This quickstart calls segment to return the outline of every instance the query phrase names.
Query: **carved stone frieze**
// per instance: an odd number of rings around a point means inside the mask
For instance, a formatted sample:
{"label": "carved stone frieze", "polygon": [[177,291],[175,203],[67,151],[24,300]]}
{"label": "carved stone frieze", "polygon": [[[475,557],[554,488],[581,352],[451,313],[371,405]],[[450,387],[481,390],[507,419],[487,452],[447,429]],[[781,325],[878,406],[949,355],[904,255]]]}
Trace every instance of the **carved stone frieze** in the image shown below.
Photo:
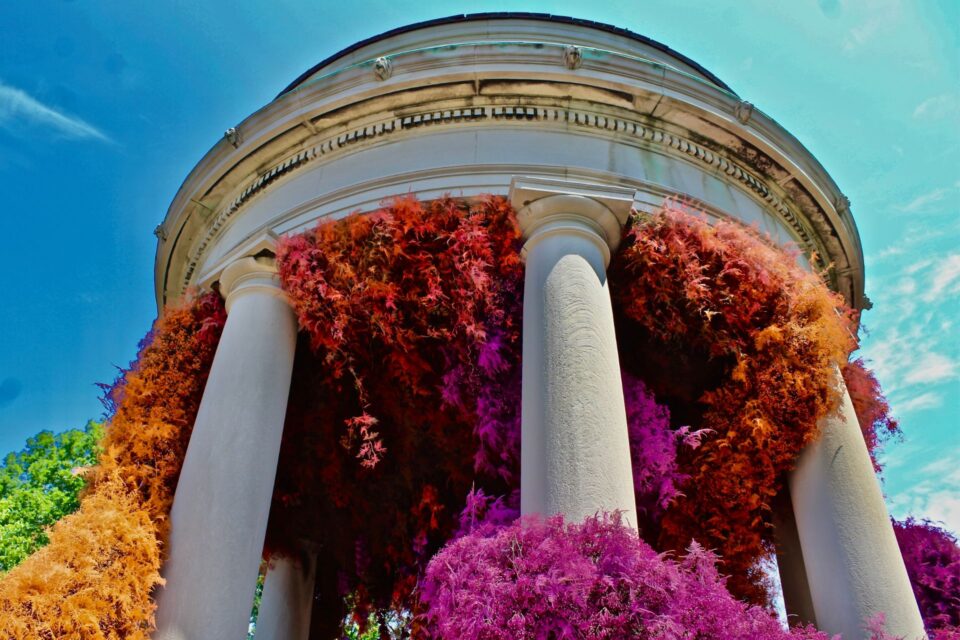
{"label": "carved stone frieze", "polygon": [[610,132],[645,146],[651,146],[673,155],[679,155],[727,175],[761,200],[792,229],[800,246],[808,255],[816,256],[820,269],[828,266],[823,256],[828,253],[817,241],[817,236],[804,221],[804,217],[775,182],[769,182],[740,162],[687,137],[629,118],[598,113],[583,109],[556,107],[491,104],[467,108],[431,110],[392,118],[358,127],[324,138],[308,148],[288,157],[246,184],[216,215],[192,253],[181,284],[181,292],[193,284],[193,277],[207,249],[214,241],[220,231],[245,204],[282,178],[300,169],[320,157],[331,156],[357,144],[373,142],[408,130],[424,127],[463,125],[486,120],[503,120],[541,125],[554,123]]}

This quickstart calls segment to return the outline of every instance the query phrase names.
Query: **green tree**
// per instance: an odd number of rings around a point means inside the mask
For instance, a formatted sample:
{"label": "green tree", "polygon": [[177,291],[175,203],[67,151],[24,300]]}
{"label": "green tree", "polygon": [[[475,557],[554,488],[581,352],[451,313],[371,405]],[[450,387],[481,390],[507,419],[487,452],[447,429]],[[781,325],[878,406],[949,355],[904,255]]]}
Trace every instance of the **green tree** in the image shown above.
{"label": "green tree", "polygon": [[7,571],[47,542],[46,529],[62,517],[71,513],[79,507],[79,494],[85,483],[81,470],[96,463],[99,441],[103,432],[102,423],[88,422],[84,429],[74,429],[55,434],[49,431],[43,431],[28,439],[23,451],[7,453],[0,464],[0,573]]}

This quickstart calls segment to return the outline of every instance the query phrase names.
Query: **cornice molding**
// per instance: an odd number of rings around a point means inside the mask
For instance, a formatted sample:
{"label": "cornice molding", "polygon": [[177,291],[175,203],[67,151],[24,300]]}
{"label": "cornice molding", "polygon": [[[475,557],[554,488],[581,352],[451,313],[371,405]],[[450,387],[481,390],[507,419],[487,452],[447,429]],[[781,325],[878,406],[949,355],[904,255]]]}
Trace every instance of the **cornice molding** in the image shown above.
{"label": "cornice molding", "polygon": [[[590,41],[468,42],[411,50],[385,51],[375,59],[357,61],[311,78],[253,114],[236,128],[232,141],[222,140],[198,163],[177,194],[158,233],[156,283],[159,302],[191,282],[209,247],[243,206],[309,165],[433,127],[522,126],[576,130],[581,134],[603,136],[689,161],[737,186],[785,222],[803,250],[835,265],[833,285],[855,306],[862,302],[862,249],[847,201],[820,164],[798,141],[763,112],[716,85],[663,61],[592,47]],[[572,42],[580,49],[579,64],[570,69],[568,49]]]}
{"label": "cornice molding", "polygon": [[739,162],[692,139],[634,119],[571,108],[515,105],[507,106],[488,104],[469,108],[430,110],[354,127],[348,131],[323,137],[317,142],[275,164],[262,174],[243,183],[210,220],[205,234],[192,252],[180,286],[181,292],[188,288],[207,248],[214,243],[219,233],[246,204],[285,177],[303,169],[319,158],[327,160],[362,143],[373,143],[398,134],[423,127],[439,127],[494,122],[543,125],[557,124],[619,135],[621,141],[628,140],[706,166],[708,170],[726,174],[746,191],[763,202],[793,231],[802,249],[810,255],[819,255],[819,268],[827,267],[824,256],[830,254],[817,241],[817,236],[796,206],[792,204],[781,186],[767,181]]}

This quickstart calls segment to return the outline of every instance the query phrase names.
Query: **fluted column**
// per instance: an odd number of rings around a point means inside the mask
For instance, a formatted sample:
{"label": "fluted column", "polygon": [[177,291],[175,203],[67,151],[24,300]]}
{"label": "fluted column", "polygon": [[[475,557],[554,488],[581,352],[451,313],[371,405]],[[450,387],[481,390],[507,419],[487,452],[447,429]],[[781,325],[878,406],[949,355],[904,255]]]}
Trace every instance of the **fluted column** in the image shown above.
{"label": "fluted column", "polygon": [[307,640],[310,632],[310,620],[312,612],[317,556],[314,550],[303,554],[300,560],[282,556],[270,561],[265,578],[255,635],[255,640]]}
{"label": "fluted column", "polygon": [[169,557],[162,572],[167,584],[158,593],[156,640],[236,640],[246,636],[266,529],[293,366],[297,326],[295,316],[283,296],[272,259],[247,257],[230,264],[220,277],[221,292],[225,298],[228,316],[203,396],[181,472],[172,509]]}
{"label": "fluted column", "polygon": [[612,251],[619,244],[622,227],[633,200],[622,192],[604,193],[596,186],[513,182],[511,194],[525,239],[523,251],[526,263],[523,330],[521,472],[521,511],[525,514],[561,514],[575,522],[601,511],[620,510],[634,527],[637,523],[624,401],[611,302],[605,275]]}
{"label": "fluted column", "polygon": [[847,390],[840,380],[841,402],[836,411],[822,421],[820,437],[803,452],[788,482],[800,545],[817,627],[831,634],[841,633],[846,640],[869,637],[863,630],[863,622],[877,613],[886,614],[886,629],[895,636],[912,640],[925,637],[923,625],[878,482]]}

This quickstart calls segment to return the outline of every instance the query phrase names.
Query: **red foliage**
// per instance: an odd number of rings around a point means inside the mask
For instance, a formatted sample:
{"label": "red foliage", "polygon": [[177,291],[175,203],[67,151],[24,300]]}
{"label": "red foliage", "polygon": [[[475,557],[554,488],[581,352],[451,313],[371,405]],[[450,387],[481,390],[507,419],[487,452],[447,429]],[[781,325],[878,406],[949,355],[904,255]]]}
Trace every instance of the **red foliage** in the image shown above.
{"label": "red foliage", "polygon": [[[501,198],[489,198],[470,204],[445,198],[425,204],[410,198],[396,200],[377,213],[324,222],[311,232],[284,239],[277,254],[280,274],[310,344],[298,353],[269,533],[269,544],[278,551],[291,550],[308,531],[324,549],[319,569],[323,585],[338,582],[340,594],[356,591],[361,616],[369,605],[382,607],[405,602],[420,570],[435,550],[453,534],[467,494],[476,480],[499,495],[518,483],[519,379],[522,270],[518,248],[519,235],[509,205]],[[333,625],[340,613],[330,610]]]}
{"label": "red foliage", "polygon": [[863,359],[859,358],[847,363],[843,369],[843,377],[857,416],[859,424],[869,451],[875,470],[879,473],[882,469],[877,457],[880,447],[892,438],[898,437],[900,433],[898,421],[891,415],[889,405],[875,376],[867,367]]}
{"label": "red foliage", "polygon": [[[844,363],[854,343],[838,296],[830,292],[817,277],[800,269],[792,255],[773,247],[753,232],[730,220],[713,223],[670,205],[659,214],[636,219],[610,269],[611,292],[620,315],[648,333],[653,350],[670,352],[681,359],[690,354],[705,354],[723,373],[717,386],[699,390],[703,428],[709,429],[699,448],[681,450],[679,471],[690,476],[680,489],[685,494],[671,505],[662,521],[660,548],[683,551],[694,539],[719,553],[722,571],[731,575],[729,586],[734,593],[754,601],[766,600],[762,574],[756,564],[770,549],[769,521],[770,501],[780,488],[782,473],[790,468],[803,446],[815,436],[817,421],[836,405],[833,371]],[[643,351],[621,354],[627,369],[647,356]]]}

